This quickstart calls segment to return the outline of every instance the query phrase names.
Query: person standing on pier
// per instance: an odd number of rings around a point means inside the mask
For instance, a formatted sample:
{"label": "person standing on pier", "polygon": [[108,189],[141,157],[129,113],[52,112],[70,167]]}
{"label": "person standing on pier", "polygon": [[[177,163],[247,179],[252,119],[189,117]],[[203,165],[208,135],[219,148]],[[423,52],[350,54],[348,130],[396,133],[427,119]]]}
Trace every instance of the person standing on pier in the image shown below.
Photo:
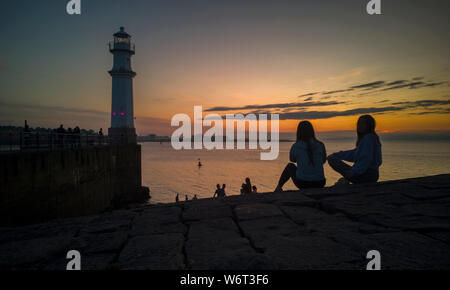
{"label": "person standing on pier", "polygon": [[64,136],[66,132],[62,124],[61,124],[59,128],[56,130],[58,141],[57,140],[58,147],[63,147],[64,141]]}
{"label": "person standing on pier", "polygon": [[24,133],[24,142],[25,148],[27,148],[31,145],[30,144],[31,131],[27,122],[27,120],[25,120]]}
{"label": "person standing on pier", "polygon": [[73,131],[74,137],[75,148],[76,147],[80,147],[81,145],[81,131],[79,127],[80,126],[76,126]]}
{"label": "person standing on pier", "polygon": [[104,137],[103,133],[103,129],[101,127],[98,133],[99,139],[99,145],[102,145],[103,143],[103,135]]}

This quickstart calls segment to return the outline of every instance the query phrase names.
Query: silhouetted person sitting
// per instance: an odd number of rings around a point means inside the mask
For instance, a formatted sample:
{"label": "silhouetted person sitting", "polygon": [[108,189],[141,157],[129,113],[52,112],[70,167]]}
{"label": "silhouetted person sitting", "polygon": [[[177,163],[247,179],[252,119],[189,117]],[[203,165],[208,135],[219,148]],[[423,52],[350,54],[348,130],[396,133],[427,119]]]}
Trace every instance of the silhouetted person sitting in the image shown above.
{"label": "silhouetted person sitting", "polygon": [[240,194],[251,194],[252,192],[252,186],[249,178],[248,177],[245,179],[245,183],[242,183],[240,192],[242,193]]}
{"label": "silhouetted person sitting", "polygon": [[[379,167],[382,163],[382,155],[380,139],[379,138],[375,131],[375,119],[369,115],[363,115],[358,119],[357,126],[357,136],[356,148],[351,150],[334,153],[328,156],[328,163],[332,168],[343,176],[336,184],[360,183],[375,182],[379,179]],[[354,162],[353,166],[350,166],[342,161]]]}
{"label": "silhouetted person sitting", "polygon": [[249,178],[247,177],[245,181],[244,190],[245,194],[248,194],[252,193],[252,186]]}
{"label": "silhouetted person sitting", "polygon": [[217,184],[216,187],[215,194],[214,192],[213,198],[218,197],[219,197],[221,189],[220,186],[220,184]]}
{"label": "silhouetted person sitting", "polygon": [[226,197],[226,191],[225,193],[226,184],[223,184],[221,190],[220,194],[221,192],[221,197]]}
{"label": "silhouetted person sitting", "polygon": [[290,151],[290,162],[297,162],[297,166],[293,163],[288,163],[281,175],[277,186],[274,192],[281,192],[284,185],[291,178],[293,182],[299,189],[310,188],[322,188],[326,183],[323,165],[326,161],[326,152],[324,144],[315,138],[315,133],[312,124],[308,121],[303,121],[298,124],[296,143],[293,144]]}
{"label": "silhouetted person sitting", "polygon": [[252,186],[252,193],[255,193],[256,195],[257,191],[257,187],[256,186]]}
{"label": "silhouetted person sitting", "polygon": [[193,200],[198,200],[197,194],[196,193],[192,199]]}
{"label": "silhouetted person sitting", "polygon": [[243,184],[242,182],[240,192],[241,195],[246,194],[245,189],[246,186],[244,182]]}

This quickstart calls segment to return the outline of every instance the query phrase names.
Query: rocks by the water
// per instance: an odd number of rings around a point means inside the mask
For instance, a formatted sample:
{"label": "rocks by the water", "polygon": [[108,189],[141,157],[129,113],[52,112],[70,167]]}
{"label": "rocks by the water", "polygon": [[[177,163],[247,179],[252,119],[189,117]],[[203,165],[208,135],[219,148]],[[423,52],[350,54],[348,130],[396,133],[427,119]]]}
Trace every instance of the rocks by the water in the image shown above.
{"label": "rocks by the water", "polygon": [[164,205],[151,205],[93,216],[58,220],[47,223],[16,228],[0,228],[0,269],[51,270],[65,270],[68,262],[66,255],[69,250],[78,250],[81,254],[81,268],[88,270],[143,269],[153,270],[194,269],[228,269],[232,270],[285,269],[349,269],[364,270],[368,262],[366,255],[369,250],[378,250],[381,255],[381,269],[450,269],[450,175],[436,176],[363,185],[352,185],[336,188],[313,189],[295,192],[271,193],[228,197],[221,199],[203,199]]}

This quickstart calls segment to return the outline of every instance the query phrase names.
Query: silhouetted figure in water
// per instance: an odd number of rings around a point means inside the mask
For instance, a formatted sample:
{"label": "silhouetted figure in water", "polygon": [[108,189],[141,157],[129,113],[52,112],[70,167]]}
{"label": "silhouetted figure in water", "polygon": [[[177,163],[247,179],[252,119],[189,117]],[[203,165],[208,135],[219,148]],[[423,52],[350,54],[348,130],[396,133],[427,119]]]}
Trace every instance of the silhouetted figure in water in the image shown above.
{"label": "silhouetted figure in water", "polygon": [[198,166],[199,168],[202,167],[202,164],[199,158],[198,161]]}
{"label": "silhouetted figure in water", "polygon": [[257,187],[256,186],[252,186],[252,193],[255,193],[256,195],[257,191]]}
{"label": "silhouetted figure in water", "polygon": [[326,161],[326,151],[323,143],[316,139],[314,129],[312,125],[309,121],[303,121],[298,124],[296,142],[292,146],[289,154],[289,158],[291,162],[287,164],[279,179],[275,192],[282,192],[284,184],[290,179],[291,179],[298,189],[311,188],[322,188],[326,183],[323,165]]}
{"label": "silhouetted figure in water", "polygon": [[[356,148],[351,150],[334,153],[328,156],[328,162],[331,168],[332,168],[343,176],[336,184],[336,185],[352,183],[358,184],[359,183],[376,182],[379,177],[379,167],[382,163],[382,158],[381,143],[378,135],[376,134],[375,129],[376,123],[374,118],[369,115],[363,115],[358,119],[357,126],[357,137]],[[350,166],[342,161],[354,162],[353,166]]]}
{"label": "silhouetted figure in water", "polygon": [[177,194],[176,197],[175,201],[176,199],[176,202],[179,202],[179,194]]}
{"label": "silhouetted figure in water", "polygon": [[197,194],[196,193],[192,199],[193,200],[198,200]]}

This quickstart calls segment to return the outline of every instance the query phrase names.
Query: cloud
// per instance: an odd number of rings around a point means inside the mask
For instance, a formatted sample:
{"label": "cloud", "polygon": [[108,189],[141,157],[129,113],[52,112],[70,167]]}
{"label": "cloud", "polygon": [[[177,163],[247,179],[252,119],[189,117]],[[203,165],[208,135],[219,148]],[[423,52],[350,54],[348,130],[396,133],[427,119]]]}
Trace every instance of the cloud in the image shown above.
{"label": "cloud", "polygon": [[352,116],[366,114],[377,114],[381,113],[401,111],[406,109],[405,107],[387,106],[388,107],[383,107],[359,108],[342,111],[302,111],[283,113],[279,115],[280,120],[291,120],[314,119],[326,119],[336,117],[348,116]]}
{"label": "cloud", "polygon": [[73,113],[92,114],[96,115],[101,114],[110,114],[104,111],[76,108],[70,108],[58,106],[46,106],[42,105],[26,104],[20,104],[10,103],[0,102],[0,107],[4,108],[17,109],[41,110],[53,111],[69,113]]}
{"label": "cloud", "polygon": [[[106,111],[75,108],[56,106],[51,106],[27,104],[23,104],[0,102],[0,115],[5,116],[10,120],[0,121],[0,123],[18,125],[23,125],[23,120],[27,119],[31,126],[54,127],[62,123],[67,127],[79,125],[80,127],[88,129],[103,128],[109,127],[110,119],[110,113]],[[166,120],[158,118],[140,116],[136,116],[135,124],[139,131],[145,134],[152,133],[163,133],[170,131],[170,120]]]}
{"label": "cloud", "polygon": [[401,105],[405,106],[409,108],[418,107],[428,107],[440,105],[448,105],[450,104],[450,100],[420,100],[416,101],[398,102],[392,103],[392,105]]}
{"label": "cloud", "polygon": [[435,83],[430,83],[423,85],[426,87],[432,87],[439,86],[446,83],[447,82],[433,82]]}
{"label": "cloud", "polygon": [[340,89],[327,91],[319,93],[315,92],[304,94],[298,97],[303,97],[316,95],[320,94],[324,96],[358,90],[362,90],[366,91],[382,89],[378,91],[386,91],[406,88],[411,89],[415,89],[429,87],[437,87],[445,84],[449,82],[432,82],[422,81],[423,77],[415,77],[410,81],[402,79],[398,80],[390,81],[386,81],[380,80],[367,83],[353,85],[346,89]]}
{"label": "cloud", "polygon": [[[450,108],[430,108],[433,106],[441,106],[450,104],[450,100],[419,100],[417,101],[392,103],[391,105],[382,107],[372,107],[358,108],[341,111],[307,111],[303,108],[294,110],[282,110],[282,112],[254,111],[249,113],[258,114],[263,113],[267,114],[274,113],[279,113],[279,120],[297,120],[308,119],[312,120],[317,119],[327,119],[336,117],[355,116],[365,114],[382,114],[403,111],[415,108],[427,108],[428,111],[409,113],[416,115],[421,115],[437,113],[438,114],[445,114],[450,112]],[[385,100],[381,102],[389,102],[389,100]]]}
{"label": "cloud", "polygon": [[435,87],[440,86],[448,82],[432,82],[414,81],[416,82],[411,82],[405,83],[387,88],[385,88],[381,91],[385,91],[392,90],[406,88],[412,89],[416,89],[426,87]]}
{"label": "cloud", "polygon": [[260,105],[250,105],[238,107],[232,107],[220,106],[207,109],[206,112],[225,111],[247,110],[258,109],[272,109],[291,108],[296,107],[294,108],[309,107],[318,107],[334,105],[343,104],[346,102],[331,101],[325,102],[305,102],[283,103],[274,104]]}
{"label": "cloud", "polygon": [[417,112],[412,112],[408,114],[412,115],[420,115],[437,114],[450,114],[450,108],[443,109],[437,108],[438,109],[427,110],[429,111]]}
{"label": "cloud", "polygon": [[390,86],[399,85],[403,84],[407,82],[407,80],[399,80],[391,82],[387,84],[386,85],[386,86]]}
{"label": "cloud", "polygon": [[313,96],[319,94],[318,92],[312,92],[314,93],[309,93],[298,96],[299,98]]}
{"label": "cloud", "polygon": [[309,97],[304,100],[305,101],[309,101],[313,100],[313,97]]}
{"label": "cloud", "polygon": [[385,81],[383,81],[379,80],[381,81],[377,81],[369,83],[368,83],[357,85],[350,87],[352,89],[372,88],[377,88],[385,84]]}
{"label": "cloud", "polygon": [[338,93],[350,91],[353,89],[346,89],[344,90],[337,90],[325,92],[322,93],[322,95],[328,95]]}
{"label": "cloud", "polygon": [[386,88],[383,89],[383,91],[393,90],[398,89],[407,88],[411,89],[415,89],[424,85],[425,85],[425,83],[421,81],[416,81],[418,82],[412,82],[406,83],[399,85],[393,86]]}

